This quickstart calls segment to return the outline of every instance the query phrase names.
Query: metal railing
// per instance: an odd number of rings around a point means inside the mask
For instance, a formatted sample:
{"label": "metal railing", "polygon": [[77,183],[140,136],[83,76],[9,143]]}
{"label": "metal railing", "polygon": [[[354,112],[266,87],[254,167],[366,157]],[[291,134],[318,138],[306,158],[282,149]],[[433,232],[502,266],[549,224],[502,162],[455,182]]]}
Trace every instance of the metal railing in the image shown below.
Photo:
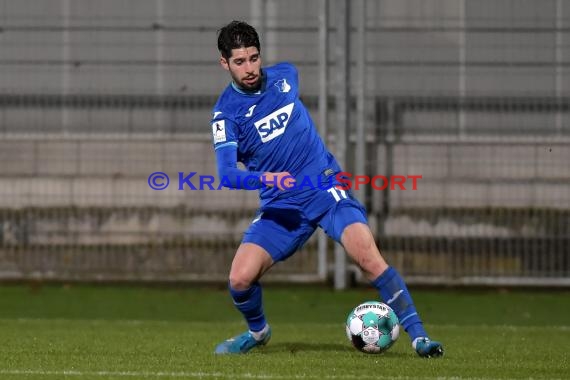
{"label": "metal railing", "polygon": [[[16,279],[36,278],[72,280],[224,281],[233,253],[256,208],[256,193],[244,191],[151,191],[146,181],[151,172],[163,171],[171,175],[191,171],[215,175],[215,164],[209,134],[188,133],[194,129],[177,129],[166,123],[157,131],[139,130],[138,118],[126,119],[120,115],[139,112],[171,114],[177,112],[209,114],[212,97],[175,96],[31,95],[0,95],[1,144],[0,199],[0,277]],[[570,106],[570,98],[504,97],[375,97],[365,174],[422,174],[417,191],[370,191],[365,201],[372,226],[387,258],[413,283],[568,286],[570,218],[570,142],[565,118]],[[23,132],[12,128],[19,116],[23,122],[31,109],[43,113],[103,113],[116,110],[106,121],[122,128],[76,130],[72,132],[46,129],[41,119]],[[315,243],[313,239],[294,259],[277,267],[271,280],[325,281],[319,274]],[[535,122],[520,131],[510,125],[525,117]],[[318,101],[312,96],[303,98],[312,110]],[[92,120],[89,127],[96,127],[100,121]]]}

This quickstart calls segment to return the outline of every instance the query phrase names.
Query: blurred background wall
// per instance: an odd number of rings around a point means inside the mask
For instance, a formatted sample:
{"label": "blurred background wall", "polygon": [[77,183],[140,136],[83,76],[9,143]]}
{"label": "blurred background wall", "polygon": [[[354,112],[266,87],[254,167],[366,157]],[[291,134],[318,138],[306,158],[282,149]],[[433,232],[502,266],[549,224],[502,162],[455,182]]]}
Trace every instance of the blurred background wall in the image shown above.
{"label": "blurred background wall", "polygon": [[[246,20],[260,30],[264,64],[288,60],[299,68],[302,96],[317,122],[322,88],[319,53],[327,43],[327,123],[319,123],[333,152],[337,147],[338,122],[335,114],[338,84],[338,2],[303,0],[212,0],[207,2],[191,0],[0,0],[0,279],[117,280],[154,281],[224,281],[235,249],[257,206],[255,191],[180,191],[173,185],[161,192],[150,189],[146,180],[155,170],[167,173],[175,183],[179,172],[216,175],[209,125],[212,107],[230,77],[219,67],[216,30],[233,19]],[[370,223],[388,259],[414,284],[461,284],[570,285],[570,77],[567,72],[570,59],[570,5],[561,0],[363,0],[348,2],[350,22],[349,51],[343,52],[350,57],[350,113],[346,166],[352,172],[363,166],[365,175],[422,175],[416,190],[377,191],[370,188],[358,194],[369,210]],[[331,255],[317,255],[315,238],[298,255],[275,268],[268,279],[324,282],[330,277]],[[365,162],[359,166],[356,127],[360,117],[365,126]],[[365,95],[357,113],[356,93]],[[361,281],[359,273],[349,266],[354,281]],[[319,30],[322,20],[327,22],[325,37]]]}

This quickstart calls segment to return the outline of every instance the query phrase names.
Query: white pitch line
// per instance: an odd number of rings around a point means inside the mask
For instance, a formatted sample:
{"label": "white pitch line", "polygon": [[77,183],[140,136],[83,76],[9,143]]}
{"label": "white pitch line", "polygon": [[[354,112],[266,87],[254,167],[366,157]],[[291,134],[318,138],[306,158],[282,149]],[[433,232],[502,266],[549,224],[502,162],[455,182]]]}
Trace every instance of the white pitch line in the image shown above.
{"label": "white pitch line", "polygon": [[[137,320],[119,319],[115,320],[99,319],[79,319],[53,318],[0,318],[0,323],[18,322],[19,323],[31,323],[48,322],[61,323],[76,322],[96,324],[105,324],[109,323],[116,324],[120,324],[135,325],[148,323],[161,325],[190,323],[193,324],[201,324],[208,325],[212,322],[198,321],[170,320]],[[491,325],[487,324],[473,325],[443,324],[427,324],[425,325],[433,328],[452,329],[477,328],[483,328],[488,329],[490,328],[516,330],[521,329],[545,329],[545,325],[511,325],[505,324]],[[327,323],[314,322],[306,324],[317,325],[321,327],[333,327],[344,326],[344,323]],[[570,325],[554,325],[547,328],[553,330],[570,331]],[[224,324],[229,325],[243,326],[242,322],[230,322]],[[280,323],[279,325],[284,327],[291,326],[297,326],[297,324],[291,323]]]}
{"label": "white pitch line", "polygon": [[[91,377],[105,377],[109,376],[118,377],[153,378],[169,377],[194,379],[195,378],[218,378],[265,379],[269,380],[286,379],[297,379],[301,380],[310,379],[327,379],[332,380],[339,379],[348,379],[413,380],[418,380],[417,376],[412,377],[402,376],[388,376],[346,375],[308,375],[304,374],[287,376],[243,373],[244,374],[213,372],[148,372],[126,371],[88,371],[66,370],[57,371],[49,370],[36,370],[0,369],[0,375],[28,375],[51,376],[82,377],[90,376]],[[499,380],[499,378],[484,377],[422,377],[422,379],[431,380]],[[514,380],[514,378],[500,378],[502,380]],[[527,378],[527,380],[533,380],[533,378]],[[552,380],[563,380],[561,379],[549,379]],[[516,378],[519,380],[526,380],[520,378]]]}

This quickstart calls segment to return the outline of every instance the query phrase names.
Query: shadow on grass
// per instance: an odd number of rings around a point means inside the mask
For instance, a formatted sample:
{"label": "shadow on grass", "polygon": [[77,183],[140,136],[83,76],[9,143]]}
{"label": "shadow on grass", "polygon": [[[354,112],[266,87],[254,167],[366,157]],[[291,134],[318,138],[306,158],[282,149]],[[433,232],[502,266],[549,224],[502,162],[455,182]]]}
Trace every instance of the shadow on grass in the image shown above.
{"label": "shadow on grass", "polygon": [[[292,354],[310,352],[325,352],[354,353],[358,354],[358,351],[354,348],[347,344],[316,343],[304,342],[281,342],[277,343],[272,343],[259,352],[273,353],[276,352],[288,352]],[[382,357],[404,357],[409,355],[399,352],[388,351],[381,354]],[[362,355],[372,357],[378,357],[378,355],[361,353]]]}

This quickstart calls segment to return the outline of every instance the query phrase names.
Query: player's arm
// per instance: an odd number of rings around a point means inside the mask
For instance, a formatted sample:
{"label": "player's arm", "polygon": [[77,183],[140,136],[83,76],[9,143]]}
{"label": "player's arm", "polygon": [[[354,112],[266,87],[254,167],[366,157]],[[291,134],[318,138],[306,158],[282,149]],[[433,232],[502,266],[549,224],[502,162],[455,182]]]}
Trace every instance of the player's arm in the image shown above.
{"label": "player's arm", "polygon": [[284,190],[293,186],[295,179],[291,176],[289,172],[280,172],[276,173],[270,172],[253,172],[239,169],[237,166],[237,147],[232,144],[216,149],[217,164],[218,170],[218,174],[223,185],[230,188],[251,190],[260,188],[265,186],[272,187],[277,186],[280,190]]}
{"label": "player's arm", "polygon": [[237,189],[247,189],[251,190],[261,188],[263,185],[260,179],[262,173],[249,172],[237,168],[237,126],[231,119],[221,118],[222,112],[214,111],[214,119],[211,123],[212,128],[214,148],[216,153],[217,167],[221,185],[225,187]]}
{"label": "player's arm", "polygon": [[237,166],[237,125],[230,119],[226,119],[219,117],[223,112],[215,111],[211,126],[212,128],[214,148],[216,153],[218,173],[220,180],[222,186],[237,189],[245,189],[252,190],[261,188],[266,186],[271,187],[276,186],[282,190],[292,186],[295,181],[288,172],[273,173],[269,172],[264,173],[241,170]]}
{"label": "player's arm", "polygon": [[255,172],[242,170],[237,167],[237,147],[233,145],[228,145],[216,150],[218,172],[222,185],[229,188],[255,190],[265,186],[270,187],[276,186],[281,190],[285,190],[294,186],[295,180],[289,172]]}
{"label": "player's arm", "polygon": [[251,190],[258,189],[265,186],[261,180],[262,172],[253,172],[242,170],[237,167],[237,146],[229,144],[215,149],[216,153],[218,174],[222,185],[229,188],[240,189],[246,189]]}

